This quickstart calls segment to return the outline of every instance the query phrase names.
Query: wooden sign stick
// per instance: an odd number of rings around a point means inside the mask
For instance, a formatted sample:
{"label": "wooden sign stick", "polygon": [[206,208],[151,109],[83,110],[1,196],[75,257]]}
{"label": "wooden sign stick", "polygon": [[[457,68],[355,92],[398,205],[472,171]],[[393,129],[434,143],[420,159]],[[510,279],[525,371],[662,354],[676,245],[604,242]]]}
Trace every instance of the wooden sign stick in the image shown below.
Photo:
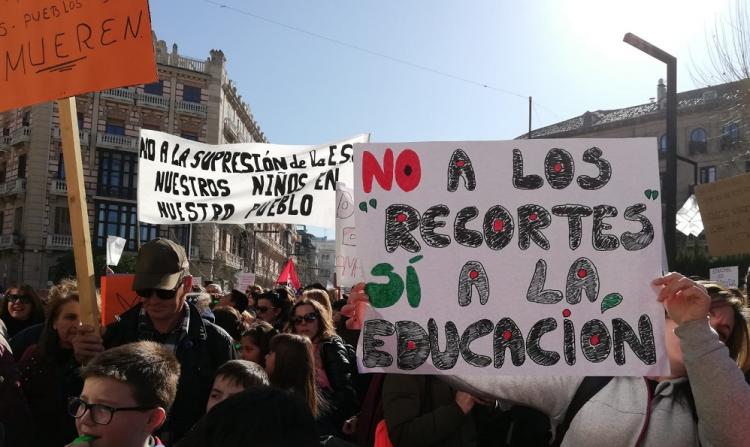
{"label": "wooden sign stick", "polygon": [[81,322],[94,326],[98,334],[99,328],[99,314],[96,296],[95,280],[91,247],[91,241],[85,187],[82,169],[82,162],[78,129],[75,96],[57,100],[60,118],[60,125],[63,154],[66,176],[67,193],[79,296]]}

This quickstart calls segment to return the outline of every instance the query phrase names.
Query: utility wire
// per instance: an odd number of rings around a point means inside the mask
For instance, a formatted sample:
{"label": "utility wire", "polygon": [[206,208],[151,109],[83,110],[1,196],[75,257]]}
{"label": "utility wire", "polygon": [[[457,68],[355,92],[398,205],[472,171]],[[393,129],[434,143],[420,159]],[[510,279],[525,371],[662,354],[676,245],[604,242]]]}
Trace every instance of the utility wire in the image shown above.
{"label": "utility wire", "polygon": [[[526,100],[529,95],[523,95],[484,83],[445,72],[423,65],[412,62],[340,40],[301,28],[283,23],[236,7],[212,0],[203,0],[203,2],[247,16],[293,31],[358,51],[417,69],[462,82],[520,98]],[[549,111],[550,110],[537,102],[542,107]]]}

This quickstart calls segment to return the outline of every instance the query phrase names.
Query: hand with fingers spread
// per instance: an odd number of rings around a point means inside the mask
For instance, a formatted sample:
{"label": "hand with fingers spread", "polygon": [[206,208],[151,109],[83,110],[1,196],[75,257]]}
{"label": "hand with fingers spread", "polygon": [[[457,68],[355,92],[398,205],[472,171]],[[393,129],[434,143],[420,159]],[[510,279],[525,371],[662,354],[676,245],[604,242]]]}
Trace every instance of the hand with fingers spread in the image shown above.
{"label": "hand with fingers spread", "polygon": [[656,279],[652,282],[656,286],[661,286],[657,300],[663,304],[670,318],[678,325],[688,321],[706,319],[709,314],[711,303],[711,299],[705,288],[700,284],[678,273],[672,272],[664,276]]}

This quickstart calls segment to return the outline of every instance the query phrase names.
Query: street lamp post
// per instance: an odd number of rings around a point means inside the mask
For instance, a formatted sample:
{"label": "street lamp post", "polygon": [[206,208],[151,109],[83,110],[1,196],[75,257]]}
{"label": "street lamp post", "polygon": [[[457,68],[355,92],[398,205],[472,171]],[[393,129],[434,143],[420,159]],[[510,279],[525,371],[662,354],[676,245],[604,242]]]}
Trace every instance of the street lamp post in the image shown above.
{"label": "street lamp post", "polygon": [[667,256],[669,267],[673,267],[676,255],[676,217],[677,173],[677,146],[676,142],[677,126],[676,62],[675,57],[648,42],[631,33],[627,33],[622,40],[667,65],[666,124],[666,132],[667,146],[665,179],[662,194],[665,203],[666,221],[666,227],[664,233]]}

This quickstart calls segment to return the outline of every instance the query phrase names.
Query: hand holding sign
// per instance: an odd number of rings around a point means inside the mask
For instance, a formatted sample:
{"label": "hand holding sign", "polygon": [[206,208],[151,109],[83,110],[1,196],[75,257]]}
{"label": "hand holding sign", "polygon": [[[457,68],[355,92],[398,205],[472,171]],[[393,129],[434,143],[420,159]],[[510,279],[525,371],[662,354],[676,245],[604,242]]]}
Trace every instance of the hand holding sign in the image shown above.
{"label": "hand holding sign", "polygon": [[365,292],[365,283],[362,282],[357,284],[351,289],[347,303],[347,304],[342,307],[341,313],[348,318],[346,324],[347,328],[355,330],[361,330],[363,321],[364,321],[366,310],[369,305],[369,298]]}
{"label": "hand holding sign", "polygon": [[688,278],[678,273],[672,272],[665,276],[654,280],[653,285],[661,287],[658,297],[658,301],[663,303],[666,310],[670,318],[678,325],[688,321],[706,319],[709,314],[711,303],[711,299],[705,287]]}

